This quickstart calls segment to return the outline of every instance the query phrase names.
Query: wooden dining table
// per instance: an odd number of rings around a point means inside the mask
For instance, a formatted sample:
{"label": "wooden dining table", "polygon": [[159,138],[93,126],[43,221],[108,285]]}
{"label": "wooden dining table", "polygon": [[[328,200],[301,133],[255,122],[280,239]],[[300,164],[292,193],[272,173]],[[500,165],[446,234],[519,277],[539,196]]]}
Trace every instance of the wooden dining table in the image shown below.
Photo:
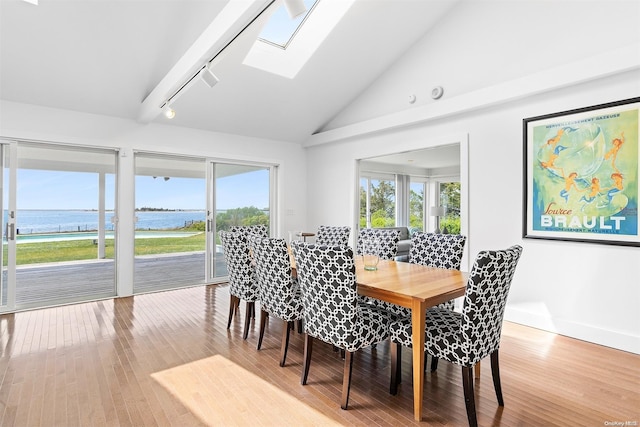
{"label": "wooden dining table", "polygon": [[414,417],[416,421],[421,421],[422,417],[425,354],[424,352],[426,313],[427,308],[464,295],[468,274],[457,270],[450,270],[403,262],[380,260],[375,271],[365,270],[362,257],[355,257],[357,289],[360,295],[372,297],[411,309],[412,325],[412,341],[414,408]]}

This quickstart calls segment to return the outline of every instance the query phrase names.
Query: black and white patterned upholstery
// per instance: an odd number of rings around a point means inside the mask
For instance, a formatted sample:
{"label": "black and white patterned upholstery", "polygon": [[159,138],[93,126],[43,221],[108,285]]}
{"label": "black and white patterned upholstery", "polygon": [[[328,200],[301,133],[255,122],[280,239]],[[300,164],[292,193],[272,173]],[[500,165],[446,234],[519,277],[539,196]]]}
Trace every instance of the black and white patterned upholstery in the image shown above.
{"label": "black and white patterned upholstery", "polygon": [[[418,232],[412,236],[412,243],[410,251],[410,262],[418,264],[442,268],[459,270],[463,255],[466,236],[451,234],[442,234]],[[454,300],[450,300],[438,305],[437,307],[444,309],[453,311],[455,306]],[[438,358],[432,358],[431,365],[431,370],[436,372],[438,363]],[[409,310],[401,308],[403,310]]]}
{"label": "black and white patterned upholstery", "polygon": [[266,225],[254,225],[250,226],[231,226],[229,231],[235,233],[242,233],[247,236],[252,235],[256,235],[262,237],[268,237],[268,229]]}
{"label": "black and white patterned upholstery", "polygon": [[255,262],[258,281],[261,307],[260,332],[257,349],[260,350],[263,339],[267,314],[283,320],[283,330],[280,366],[284,366],[286,358],[289,339],[289,332],[295,321],[302,319],[302,301],[301,294],[297,279],[293,278],[290,258],[285,239],[269,238],[254,236],[249,236],[249,242]]}
{"label": "black and white patterned upholstery", "polygon": [[[462,367],[465,399],[467,403],[467,412],[470,425],[476,425],[475,405],[473,391],[473,366],[487,356],[491,355],[492,372],[498,401],[501,407],[503,402],[499,376],[498,355],[502,326],[507,297],[517,264],[523,249],[516,245],[505,250],[480,252],[469,275],[461,314],[435,307],[428,310],[426,322],[425,349],[433,357],[446,360]],[[411,319],[402,319],[391,323],[390,328],[393,354],[399,349],[398,345],[411,346]],[[392,366],[392,373],[397,371],[397,366]],[[393,377],[391,386],[393,394],[394,388]],[[398,360],[392,356],[392,363]]]}
{"label": "black and white patterned upholstery", "polygon": [[348,226],[329,226],[321,225],[318,229],[316,235],[315,243],[320,246],[348,246],[350,232],[351,228]]}
{"label": "black and white patterned upholstery", "polygon": [[353,251],[350,247],[338,246],[332,247],[312,245],[301,242],[292,242],[298,277],[302,292],[305,338],[305,353],[303,365],[302,384],[306,384],[310,362],[313,337],[345,350],[345,366],[343,379],[342,408],[347,410],[352,366],[352,353],[364,347],[386,340],[389,336],[389,328],[390,318],[388,313],[370,305],[358,303],[358,299]]}
{"label": "black and white patterned upholstery", "polygon": [[401,231],[398,229],[388,229],[364,228],[359,231],[357,246],[357,254],[362,256],[362,246],[364,241],[368,239],[374,239],[378,241],[378,246],[379,250],[378,255],[381,259],[389,260],[394,259],[397,253],[398,242],[400,237]]}
{"label": "black and white patterned upholstery", "polygon": [[[466,241],[466,236],[455,234],[443,234],[416,232],[412,237],[412,243],[409,258],[409,262],[417,264],[435,267],[455,270],[459,271]],[[454,310],[454,301],[451,300],[439,305],[440,308]]]}
{"label": "black and white patterned upholstery", "polygon": [[[363,242],[367,239],[374,239],[378,240],[378,256],[382,259],[390,260],[395,258],[397,251],[398,243],[401,232],[399,229],[387,229],[365,228],[359,231],[357,246],[357,254],[362,256],[362,250]],[[367,296],[360,296],[359,300],[364,303],[372,304],[389,312],[396,315],[404,315],[408,312],[402,307]]]}
{"label": "black and white patterned upholstery", "polygon": [[246,315],[243,336],[244,340],[247,338],[250,320],[255,314],[255,303],[259,298],[259,293],[257,279],[254,266],[251,259],[247,238],[245,233],[234,233],[220,230],[219,234],[222,245],[228,272],[229,280],[229,287],[231,296],[227,329],[229,328],[235,311],[238,311],[240,300],[246,300]]}
{"label": "black and white patterned upholstery", "polygon": [[[458,235],[415,232],[412,237],[409,262],[422,265],[442,268],[459,270],[466,240],[466,236]],[[384,309],[393,315],[397,318],[411,318],[411,313],[410,309],[390,303],[372,298],[367,298],[363,297],[362,300],[375,305]],[[452,300],[441,304],[438,307],[451,310],[455,309],[453,300]]]}

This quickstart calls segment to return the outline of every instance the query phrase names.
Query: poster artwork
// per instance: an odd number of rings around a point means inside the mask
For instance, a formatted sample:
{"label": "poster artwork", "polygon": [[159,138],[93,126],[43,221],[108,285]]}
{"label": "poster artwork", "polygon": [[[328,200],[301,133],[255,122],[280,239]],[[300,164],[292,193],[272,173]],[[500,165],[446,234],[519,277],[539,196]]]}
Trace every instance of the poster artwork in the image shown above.
{"label": "poster artwork", "polygon": [[543,119],[527,121],[528,174],[530,194],[530,213],[529,234],[553,238],[606,240],[615,243],[619,241],[638,244],[638,143],[639,109],[626,104],[606,109],[597,109]]}

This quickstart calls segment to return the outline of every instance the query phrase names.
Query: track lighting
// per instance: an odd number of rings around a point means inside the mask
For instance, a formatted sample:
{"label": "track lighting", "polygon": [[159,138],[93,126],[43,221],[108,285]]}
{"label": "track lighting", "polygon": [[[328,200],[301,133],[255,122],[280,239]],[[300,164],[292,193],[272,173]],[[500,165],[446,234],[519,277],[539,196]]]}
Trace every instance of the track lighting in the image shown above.
{"label": "track lighting", "polygon": [[170,107],[168,102],[167,102],[162,109],[165,116],[169,119],[173,119],[175,116],[176,115],[175,110],[174,110]]}
{"label": "track lighting", "polygon": [[216,85],[219,81],[218,77],[212,72],[211,68],[211,64],[209,62],[200,72],[200,76],[203,81],[211,88]]}
{"label": "track lighting", "polygon": [[293,19],[303,14],[307,10],[303,0],[284,0],[284,4],[287,11],[291,19]]}

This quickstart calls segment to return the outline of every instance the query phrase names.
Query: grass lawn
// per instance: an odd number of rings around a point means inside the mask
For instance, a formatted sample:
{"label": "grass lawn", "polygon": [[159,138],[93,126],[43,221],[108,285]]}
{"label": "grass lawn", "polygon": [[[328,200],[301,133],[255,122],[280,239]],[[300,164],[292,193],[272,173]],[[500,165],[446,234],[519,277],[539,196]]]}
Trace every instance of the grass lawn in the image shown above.
{"label": "grass lawn", "polygon": [[[98,248],[91,239],[80,240],[58,241],[31,243],[21,243],[17,245],[17,265],[68,261],[97,259]],[[201,233],[188,237],[139,238],[135,240],[135,256],[146,255],[201,251],[205,251],[205,233]],[[114,239],[106,239],[105,256],[109,260],[114,258]],[[7,265],[7,248],[5,243],[3,254],[3,265]]]}

